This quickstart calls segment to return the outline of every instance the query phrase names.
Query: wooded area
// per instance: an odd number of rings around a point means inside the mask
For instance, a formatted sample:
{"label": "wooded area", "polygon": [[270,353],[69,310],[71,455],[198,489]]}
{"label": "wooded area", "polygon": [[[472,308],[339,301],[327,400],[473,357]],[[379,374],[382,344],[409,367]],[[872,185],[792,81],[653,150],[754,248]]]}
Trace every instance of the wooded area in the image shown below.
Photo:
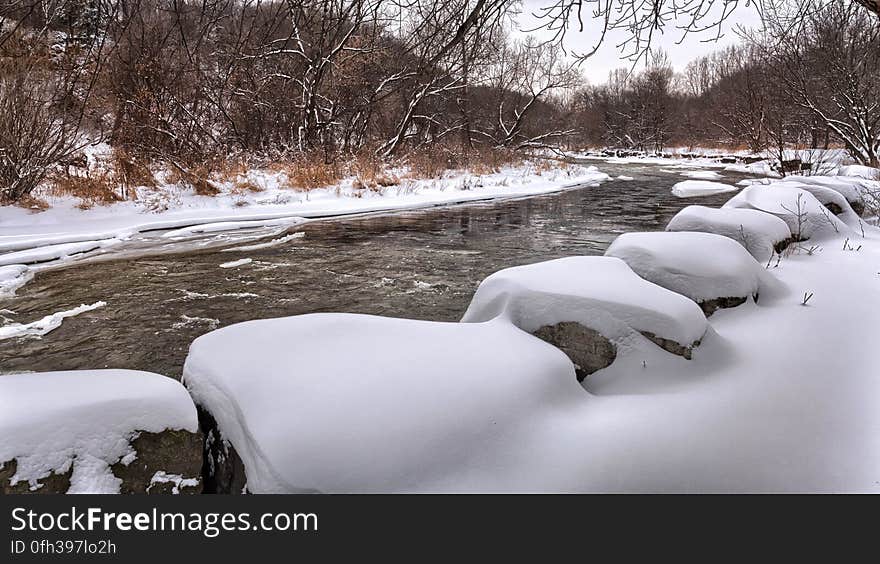
{"label": "wooded area", "polygon": [[[0,185],[4,200],[21,199],[88,144],[105,140],[115,149],[120,173],[134,178],[151,163],[161,162],[196,183],[219,162],[230,158],[294,160],[330,164],[368,155],[372,159],[422,158],[448,166],[463,166],[492,154],[543,148],[616,147],[658,152],[669,146],[741,145],[754,150],[842,143],[859,162],[876,166],[880,152],[880,21],[873,0],[806,5],[765,13],[767,30],[734,47],[693,63],[678,77],[662,54],[645,51],[650,25],[663,21],[658,12],[632,8],[634,53],[648,57],[649,65],[614,72],[605,86],[587,86],[579,71],[590,59],[564,52],[560,38],[586,16],[589,3],[561,1],[548,7],[542,22],[559,36],[543,42],[514,31],[515,2],[508,0],[73,0],[4,0],[0,8]],[[611,9],[626,0],[598,4],[600,32],[630,22]]]}

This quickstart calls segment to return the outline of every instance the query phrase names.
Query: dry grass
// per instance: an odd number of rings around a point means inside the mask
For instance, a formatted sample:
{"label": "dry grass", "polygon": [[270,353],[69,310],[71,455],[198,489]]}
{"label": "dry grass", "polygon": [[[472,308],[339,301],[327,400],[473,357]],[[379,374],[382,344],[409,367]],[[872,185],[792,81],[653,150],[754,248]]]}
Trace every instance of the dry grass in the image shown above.
{"label": "dry grass", "polygon": [[320,156],[305,156],[294,159],[275,161],[266,168],[274,172],[282,173],[286,176],[291,187],[297,190],[306,191],[331,185],[337,183],[343,176],[341,166],[337,163],[325,163]]}
{"label": "dry grass", "polygon": [[15,201],[8,201],[4,199],[0,200],[0,205],[14,205],[28,210],[34,213],[38,213],[47,210],[50,206],[48,202],[31,194],[22,197]]}
{"label": "dry grass", "polygon": [[124,200],[116,191],[118,186],[112,175],[105,173],[99,173],[88,175],[71,175],[63,173],[57,173],[50,178],[49,193],[54,196],[72,196],[81,200],[77,207],[81,209],[89,209],[97,205],[105,205]]}
{"label": "dry grass", "polygon": [[441,178],[447,170],[467,170],[474,174],[481,175],[497,173],[502,167],[523,164],[523,154],[511,150],[491,147],[478,146],[463,152],[459,148],[440,145],[415,151],[407,157],[407,163],[410,168],[410,176],[417,178]]}
{"label": "dry grass", "polygon": [[131,198],[136,198],[136,187],[156,187],[156,180],[148,162],[141,157],[132,154],[121,148],[114,148],[112,154],[112,162],[113,172],[116,178],[117,183],[122,187],[125,194]]}

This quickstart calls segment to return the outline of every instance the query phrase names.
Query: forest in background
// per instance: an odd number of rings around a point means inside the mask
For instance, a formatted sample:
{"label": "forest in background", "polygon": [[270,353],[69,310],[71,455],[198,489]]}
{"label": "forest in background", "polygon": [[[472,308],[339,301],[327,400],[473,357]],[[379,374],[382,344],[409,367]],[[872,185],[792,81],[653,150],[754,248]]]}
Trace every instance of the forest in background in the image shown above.
{"label": "forest in background", "polygon": [[[569,56],[555,38],[542,42],[514,31],[517,2],[501,0],[78,0],[3,0],[0,9],[0,186],[3,201],[18,201],[80,160],[83,147],[102,141],[113,147],[114,169],[107,198],[125,197],[127,187],[148,181],[153,166],[163,165],[202,193],[212,193],[210,177],[227,166],[284,161],[296,167],[304,184],[321,185],[351,167],[375,171],[390,161],[402,161],[430,176],[450,167],[497,166],[525,151],[611,147],[658,153],[671,146],[727,146],[759,151],[791,148],[844,146],[858,162],[877,167],[880,153],[880,18],[873,0],[802,4],[765,13],[765,30],[744,38],[741,44],[693,62],[679,75],[661,53],[645,51],[646,63],[614,72],[605,85],[587,85],[579,70],[590,58]],[[559,1],[547,24],[549,30],[578,3]]]}

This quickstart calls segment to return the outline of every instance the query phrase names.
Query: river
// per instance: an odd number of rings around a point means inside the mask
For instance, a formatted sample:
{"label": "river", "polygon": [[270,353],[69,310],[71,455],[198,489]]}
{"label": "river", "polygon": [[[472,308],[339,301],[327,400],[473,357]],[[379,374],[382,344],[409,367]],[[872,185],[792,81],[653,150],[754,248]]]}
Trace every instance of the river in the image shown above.
{"label": "river", "polygon": [[[610,180],[597,187],[587,187],[528,199],[499,201],[372,216],[324,220],[293,227],[290,232],[304,231],[305,235],[275,247],[245,251],[225,251],[219,247],[159,255],[139,256],[83,264],[40,273],[13,298],[0,301],[0,323],[29,322],[48,314],[103,300],[106,306],[65,320],[61,327],[42,337],[25,337],[0,341],[0,372],[103,368],[127,368],[147,370],[179,378],[190,341],[209,330],[245,320],[318,312],[339,311],[447,321],[459,320],[478,284],[487,275],[502,268],[571,255],[600,255],[617,235],[626,231],[662,230],[675,213],[688,204],[722,205],[731,194],[681,200],[670,193],[672,185],[685,178],[670,166],[598,163],[599,168],[614,178],[625,174],[634,180]],[[219,265],[244,258],[253,259],[248,265],[221,269]],[[747,176],[724,171],[722,182],[733,183]]]}

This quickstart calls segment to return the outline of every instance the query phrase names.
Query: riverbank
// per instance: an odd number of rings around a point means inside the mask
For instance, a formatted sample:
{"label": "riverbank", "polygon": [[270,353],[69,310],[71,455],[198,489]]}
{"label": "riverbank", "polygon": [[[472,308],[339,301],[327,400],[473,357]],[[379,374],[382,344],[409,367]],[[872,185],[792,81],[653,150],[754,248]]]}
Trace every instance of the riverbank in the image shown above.
{"label": "riverbank", "polygon": [[[441,178],[426,180],[392,179],[396,184],[365,189],[352,177],[334,186],[305,191],[292,189],[285,184],[283,175],[256,170],[248,171],[248,182],[261,189],[242,192],[236,182],[219,183],[220,192],[211,196],[198,195],[190,187],[165,185],[160,191],[143,192],[139,199],[82,209],[77,197],[54,198],[48,210],[36,211],[14,206],[0,206],[0,267],[16,266],[19,270],[7,269],[0,280],[7,294],[14,291],[26,274],[21,267],[42,269],[82,258],[91,252],[120,246],[140,234],[148,232],[164,232],[156,240],[157,246],[206,234],[264,228],[283,230],[309,220],[367,213],[390,212],[464,203],[533,196],[601,183],[610,177],[591,166],[540,161],[502,169],[488,174],[473,174],[461,171],[445,173]],[[156,208],[157,197],[166,203]]]}

